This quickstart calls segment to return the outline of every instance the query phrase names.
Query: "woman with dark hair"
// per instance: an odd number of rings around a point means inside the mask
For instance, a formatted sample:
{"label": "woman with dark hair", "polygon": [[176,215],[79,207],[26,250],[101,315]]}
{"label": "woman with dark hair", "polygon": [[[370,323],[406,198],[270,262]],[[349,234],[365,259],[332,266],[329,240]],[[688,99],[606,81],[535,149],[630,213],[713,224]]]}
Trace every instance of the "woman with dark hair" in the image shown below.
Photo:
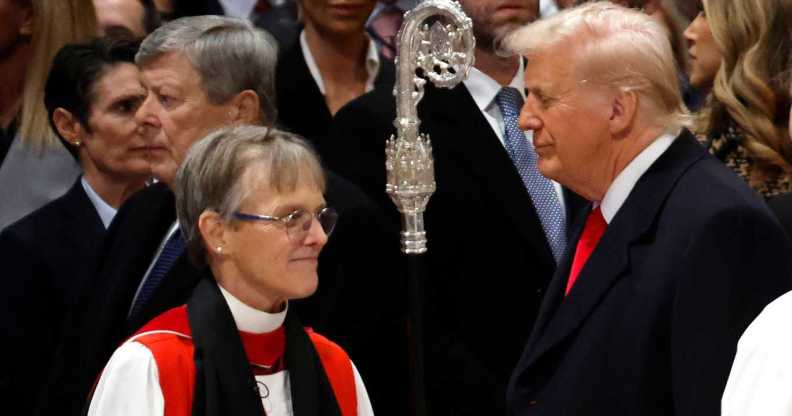
{"label": "woman with dark hair", "polygon": [[67,45],[56,54],[46,85],[44,97],[50,121],[57,135],[82,168],[82,172],[67,193],[5,228],[0,235],[0,262],[7,277],[0,301],[3,352],[12,358],[0,374],[0,398],[8,397],[12,410],[9,414],[32,414],[42,375],[46,375],[52,364],[54,352],[64,332],[64,317],[74,308],[84,280],[94,272],[99,254],[99,247],[116,210],[127,197],[144,186],[150,170],[147,155],[148,142],[134,119],[135,110],[145,95],[133,58],[138,46],[134,43],[97,40],[90,43]]}

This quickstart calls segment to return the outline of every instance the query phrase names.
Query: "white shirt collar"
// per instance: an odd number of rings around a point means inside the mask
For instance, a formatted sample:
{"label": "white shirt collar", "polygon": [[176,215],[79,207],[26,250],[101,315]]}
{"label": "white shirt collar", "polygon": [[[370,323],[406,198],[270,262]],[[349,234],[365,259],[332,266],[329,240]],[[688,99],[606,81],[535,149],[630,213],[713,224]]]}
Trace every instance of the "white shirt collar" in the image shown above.
{"label": "white shirt collar", "polygon": [[219,0],[220,3],[227,16],[229,16],[244,19],[249,19],[250,16],[256,5],[258,0]]}
{"label": "white shirt collar", "polygon": [[[369,43],[366,54],[365,66],[368,76],[365,89],[366,93],[370,91],[374,88],[374,83],[378,74],[380,66],[380,60],[376,45],[373,40],[369,38]],[[326,93],[320,70],[319,69],[307,43],[305,32],[302,31],[299,38],[300,44],[304,59],[313,78],[322,95]]]}
{"label": "white shirt collar", "polygon": [[84,176],[81,176],[81,182],[82,186],[97,212],[105,228],[108,228],[113,219],[116,214],[117,210],[105,202],[92,188],[86,180]]}
{"label": "white shirt collar", "polygon": [[556,4],[554,0],[540,0],[540,17],[543,18],[548,17],[559,12],[558,6]]}
{"label": "white shirt collar", "polygon": [[601,211],[606,223],[610,223],[630,194],[637,182],[652,165],[670,146],[673,142],[677,134],[665,133],[655,140],[635,157],[616,177],[606,192],[600,204]]}
{"label": "white shirt collar", "polygon": [[222,286],[218,285],[220,290],[228,305],[235,322],[238,329],[245,332],[257,334],[272,332],[278,328],[284,323],[288,307],[288,303],[282,312],[274,313],[270,313],[258,310],[244,303],[224,289]]}
{"label": "white shirt collar", "polygon": [[[463,82],[481,111],[486,111],[494,102],[496,96],[502,87],[499,83],[486,74],[472,66],[468,78]],[[518,69],[508,86],[516,88],[524,98],[524,65],[522,59],[520,59]]]}

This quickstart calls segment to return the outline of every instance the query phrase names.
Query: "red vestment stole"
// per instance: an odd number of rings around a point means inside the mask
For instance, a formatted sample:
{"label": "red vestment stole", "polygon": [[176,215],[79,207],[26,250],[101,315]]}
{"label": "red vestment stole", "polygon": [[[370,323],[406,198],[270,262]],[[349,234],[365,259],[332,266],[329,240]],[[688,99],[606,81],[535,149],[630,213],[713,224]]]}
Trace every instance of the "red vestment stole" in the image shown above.
{"label": "red vestment stole", "polygon": [[[160,385],[165,403],[164,416],[187,416],[191,415],[196,372],[194,358],[194,349],[185,305],[167,311],[150,322],[138,331],[132,339],[147,347],[152,353],[157,365]],[[322,363],[343,416],[355,416],[357,412],[356,384],[351,362],[345,351],[333,342],[309,329],[306,329]],[[242,343],[254,374],[272,374],[284,369],[285,334],[284,326],[270,333],[256,334],[239,331]]]}

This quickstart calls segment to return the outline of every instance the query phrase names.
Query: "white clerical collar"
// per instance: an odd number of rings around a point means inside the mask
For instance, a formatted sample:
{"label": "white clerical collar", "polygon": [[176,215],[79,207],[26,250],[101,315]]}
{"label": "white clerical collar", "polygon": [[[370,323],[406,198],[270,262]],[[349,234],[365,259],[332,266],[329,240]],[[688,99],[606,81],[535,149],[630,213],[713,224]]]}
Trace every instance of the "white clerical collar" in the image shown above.
{"label": "white clerical collar", "polygon": [[637,182],[659,157],[670,147],[677,135],[678,134],[665,133],[655,140],[635,157],[616,177],[606,192],[600,204],[602,214],[607,224],[610,223],[617,213],[633,189]]}
{"label": "white clerical collar", "polygon": [[[487,111],[490,106],[494,104],[495,97],[498,94],[502,87],[499,83],[489,76],[472,66],[468,78],[463,82],[481,111]],[[508,86],[517,89],[524,98],[524,67],[523,60],[520,58],[518,69]]]}
{"label": "white clerical collar", "polygon": [[228,16],[243,19],[249,19],[251,14],[255,7],[258,0],[219,0],[220,3],[227,17]]}
{"label": "white clerical collar", "polygon": [[84,176],[81,176],[81,182],[82,186],[97,212],[105,228],[108,228],[114,217],[117,211],[117,210],[108,204],[97,194],[86,180]]}
{"label": "white clerical collar", "polygon": [[[365,93],[371,91],[374,87],[374,83],[379,72],[380,64],[379,56],[376,45],[372,39],[366,35],[369,40],[369,44],[366,53],[365,66],[368,76],[365,89]],[[299,40],[304,59],[311,75],[322,95],[326,94],[324,85],[321,73],[311,52],[306,40],[305,31],[303,30],[300,35]]]}
{"label": "white clerical collar", "polygon": [[237,327],[239,330],[250,333],[257,334],[272,332],[278,328],[284,323],[288,307],[288,303],[282,312],[274,313],[270,313],[258,310],[244,303],[224,289],[222,286],[218,285],[219,288],[228,305]]}

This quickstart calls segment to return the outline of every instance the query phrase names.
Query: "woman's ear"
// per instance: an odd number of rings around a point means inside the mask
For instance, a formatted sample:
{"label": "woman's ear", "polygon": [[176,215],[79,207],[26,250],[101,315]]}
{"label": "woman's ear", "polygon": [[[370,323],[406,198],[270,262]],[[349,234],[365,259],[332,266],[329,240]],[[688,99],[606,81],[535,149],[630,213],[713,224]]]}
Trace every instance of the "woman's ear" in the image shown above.
{"label": "woman's ear", "polygon": [[228,253],[228,248],[226,245],[226,239],[227,227],[223,218],[216,212],[207,210],[200,214],[198,221],[198,227],[207,252],[213,255],[222,255]]}
{"label": "woman's ear", "polygon": [[82,143],[84,131],[82,125],[72,113],[65,109],[59,107],[54,110],[53,117],[53,123],[61,136],[68,142],[78,148]]}

